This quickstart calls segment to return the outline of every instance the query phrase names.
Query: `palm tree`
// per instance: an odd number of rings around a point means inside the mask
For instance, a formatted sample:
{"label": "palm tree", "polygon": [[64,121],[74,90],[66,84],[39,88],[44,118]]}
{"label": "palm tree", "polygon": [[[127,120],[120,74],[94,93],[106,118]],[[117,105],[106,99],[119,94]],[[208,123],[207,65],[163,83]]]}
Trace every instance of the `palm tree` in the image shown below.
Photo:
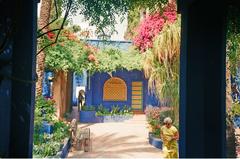
{"label": "palm tree", "polygon": [[[38,78],[38,80],[36,86],[36,95],[41,95],[42,93],[42,85],[44,73],[44,69],[45,55],[44,51],[41,51],[37,56],[37,66],[36,70]],[[51,8],[52,0],[42,0],[41,3],[40,16],[38,22],[38,28],[40,29],[47,25],[49,22],[50,18]],[[42,30],[44,32],[48,31],[48,27],[47,27]]]}
{"label": "palm tree", "polygon": [[179,60],[180,52],[180,23],[178,20],[176,23],[170,24],[165,25],[159,35],[155,38],[152,50],[145,54],[144,71],[146,78],[148,78],[149,89],[156,93],[159,99],[167,99],[173,107],[173,111],[176,123],[178,121],[179,95],[179,66],[180,58]]}

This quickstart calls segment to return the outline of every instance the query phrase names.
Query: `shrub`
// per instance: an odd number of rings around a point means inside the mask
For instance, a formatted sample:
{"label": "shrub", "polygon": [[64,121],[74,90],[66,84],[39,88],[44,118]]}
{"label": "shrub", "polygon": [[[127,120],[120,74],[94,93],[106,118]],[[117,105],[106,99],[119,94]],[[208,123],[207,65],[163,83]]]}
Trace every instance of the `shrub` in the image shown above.
{"label": "shrub", "polygon": [[[62,145],[65,138],[69,136],[69,126],[65,123],[61,121],[58,121],[56,115],[56,106],[54,100],[50,99],[47,99],[43,97],[37,97],[36,100],[35,110],[34,129],[34,136],[33,155],[36,157],[44,157],[55,156],[60,149],[61,149],[61,145]],[[44,122],[52,123],[53,127],[53,133],[51,134],[42,133],[41,131]]]}
{"label": "shrub", "polygon": [[110,115],[110,113],[109,109],[105,108],[103,105],[99,105],[101,106],[98,106],[96,114],[96,116],[103,116]]}
{"label": "shrub", "polygon": [[233,117],[240,116],[240,104],[236,103],[235,102],[232,106],[231,111]]}
{"label": "shrub", "polygon": [[110,114],[112,115],[116,115],[120,113],[120,107],[118,106],[113,106],[112,105]]}
{"label": "shrub", "polygon": [[81,110],[84,111],[95,111],[96,110],[95,106],[83,106]]}
{"label": "shrub", "polygon": [[[174,122],[174,114],[172,110],[166,107],[159,107],[147,106],[145,110],[145,116],[146,114],[148,124],[150,125],[152,130],[151,130],[153,134],[157,137],[160,137],[160,129],[163,124],[164,118],[169,117],[171,117]],[[178,125],[177,126],[178,128]]]}
{"label": "shrub", "polygon": [[96,114],[96,116],[105,116],[109,115],[113,116],[114,115],[131,115],[133,114],[132,109],[133,108],[131,108],[126,105],[124,105],[122,109],[117,105],[111,107],[111,110],[110,110],[106,108],[102,105],[98,106]]}
{"label": "shrub", "polygon": [[132,115],[133,113],[132,108],[127,106],[128,105],[124,105],[122,109],[120,111],[121,114],[124,115]]}

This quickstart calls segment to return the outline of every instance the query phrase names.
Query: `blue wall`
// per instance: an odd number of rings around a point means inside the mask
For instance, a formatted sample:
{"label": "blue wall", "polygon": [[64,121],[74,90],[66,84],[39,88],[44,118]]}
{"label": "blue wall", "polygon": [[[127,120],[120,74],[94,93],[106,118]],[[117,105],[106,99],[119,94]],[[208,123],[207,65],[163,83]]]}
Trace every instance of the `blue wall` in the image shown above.
{"label": "blue wall", "polygon": [[74,73],[73,78],[73,86],[72,93],[73,91],[72,100],[72,105],[76,106],[78,104],[78,100],[76,96],[76,88],[82,86],[82,87],[86,87],[87,83],[87,72],[83,72],[83,73],[82,75],[78,75]]}
{"label": "blue wall", "polygon": [[43,82],[42,91],[42,95],[45,97],[52,97],[52,93],[51,86],[52,81],[49,80],[49,78],[54,76],[54,73],[51,71],[45,71],[44,74]]}
{"label": "blue wall", "polygon": [[[148,93],[147,82],[147,81],[144,77],[143,73],[140,71],[129,71],[131,72],[124,70],[121,71],[113,72],[112,75],[118,77],[122,78],[126,83],[128,87],[128,100],[125,102],[103,102],[102,99],[102,88],[105,81],[110,78],[110,75],[106,73],[98,73],[94,74],[91,78],[90,84],[91,85],[86,84],[89,83],[89,79],[87,77],[87,72],[83,72],[83,74],[82,75],[78,75],[74,73],[73,75],[72,100],[72,105],[75,106],[78,104],[78,100],[76,96],[76,91],[77,87],[85,87],[87,92],[86,93],[86,104],[89,105],[98,105],[102,104],[107,106],[109,107],[114,104],[123,105],[131,105],[131,82],[134,81],[142,81],[144,86],[143,91],[144,89],[144,95],[143,104],[144,108],[147,105],[159,106],[160,104],[159,100],[157,100],[155,96]],[[128,48],[132,45],[131,41],[112,41],[92,40],[86,40],[87,43],[94,46],[99,48],[114,47],[118,48],[122,50],[128,50]],[[52,97],[51,83],[48,78],[51,76],[54,76],[52,71],[45,71],[44,75],[43,86],[43,96],[48,97]],[[90,90],[89,91],[89,86],[90,86]]]}
{"label": "blue wall", "polygon": [[132,46],[132,42],[130,41],[118,41],[110,40],[106,41],[102,40],[97,40],[89,39],[84,41],[88,42],[87,43],[91,45],[101,49],[111,47],[117,48],[121,50],[125,50],[124,51],[128,50],[129,47]]}
{"label": "blue wall", "polygon": [[86,105],[89,106],[93,105],[96,106],[101,105],[101,104],[110,109],[112,105],[117,105],[121,107],[121,106],[126,105],[131,106],[131,104],[132,90],[131,85],[133,81],[142,81],[143,83],[143,107],[144,109],[146,105],[152,105],[157,104],[157,102],[156,98],[148,93],[147,81],[144,77],[143,73],[140,71],[136,70],[132,71],[121,70],[112,73],[113,78],[114,77],[118,77],[125,81],[125,82],[127,86],[127,101],[103,101],[103,88],[105,81],[112,77],[109,74],[105,73],[95,73],[92,77],[91,75],[90,80],[87,81],[86,94]]}

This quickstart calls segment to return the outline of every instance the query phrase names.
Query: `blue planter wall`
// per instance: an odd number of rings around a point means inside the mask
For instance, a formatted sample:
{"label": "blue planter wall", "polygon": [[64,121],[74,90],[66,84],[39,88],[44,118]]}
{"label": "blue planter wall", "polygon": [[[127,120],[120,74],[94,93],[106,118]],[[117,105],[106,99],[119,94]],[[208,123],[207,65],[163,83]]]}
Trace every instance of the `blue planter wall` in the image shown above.
{"label": "blue planter wall", "polygon": [[80,116],[80,123],[99,123],[103,121],[101,121],[102,119],[98,117],[96,117],[95,113],[96,115],[96,111],[80,111],[79,118]]}

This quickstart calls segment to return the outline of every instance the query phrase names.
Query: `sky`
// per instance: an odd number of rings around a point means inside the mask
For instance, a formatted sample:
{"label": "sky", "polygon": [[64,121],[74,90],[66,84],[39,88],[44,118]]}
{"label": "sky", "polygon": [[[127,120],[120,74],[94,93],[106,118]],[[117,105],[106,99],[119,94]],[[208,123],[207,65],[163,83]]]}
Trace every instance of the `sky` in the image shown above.
{"label": "sky", "polygon": [[[127,28],[127,21],[126,17],[122,23],[120,21],[120,17],[116,16],[117,17],[116,20],[117,18],[117,23],[115,27],[118,33],[114,33],[111,38],[111,40],[124,40],[124,34]],[[93,26],[89,26],[89,24],[86,20],[85,22],[84,19],[82,15],[80,15],[73,18],[73,24],[79,25],[80,26],[82,30],[86,30],[86,29],[91,31],[94,34],[94,32],[96,28]],[[89,38],[93,39],[97,39],[96,34],[95,36],[93,35],[93,36]]]}
{"label": "sky", "polygon": [[[117,23],[115,27],[118,33],[114,33],[111,37],[111,40],[124,40],[124,34],[127,28],[127,19],[126,17],[122,23],[120,21],[120,17],[116,16],[117,17],[116,20],[117,18]],[[92,37],[91,35],[90,39],[97,39],[96,35],[93,35],[96,28],[93,26],[89,26],[89,23],[86,21],[84,19],[82,15],[77,15],[79,16],[76,16],[72,18],[73,20],[73,24],[78,25],[80,26],[82,30],[87,30],[91,32],[92,32]],[[40,10],[40,2],[38,5],[38,16],[39,18]]]}

